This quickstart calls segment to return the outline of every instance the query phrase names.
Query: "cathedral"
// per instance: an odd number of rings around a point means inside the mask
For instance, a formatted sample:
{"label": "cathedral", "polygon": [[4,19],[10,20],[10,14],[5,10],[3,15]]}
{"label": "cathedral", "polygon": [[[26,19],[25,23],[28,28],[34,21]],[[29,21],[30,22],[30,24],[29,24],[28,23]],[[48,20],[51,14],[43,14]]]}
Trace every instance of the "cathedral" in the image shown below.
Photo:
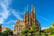
{"label": "cathedral", "polygon": [[32,29],[33,24],[34,25],[39,27],[39,30],[41,30],[40,24],[36,18],[35,13],[35,6],[33,11],[33,6],[32,4],[32,9],[30,13],[28,9],[28,4],[27,6],[27,11],[25,6],[25,9],[24,20],[16,21],[16,23],[14,27],[14,32],[13,33],[17,35],[20,35],[23,30],[28,30]]}

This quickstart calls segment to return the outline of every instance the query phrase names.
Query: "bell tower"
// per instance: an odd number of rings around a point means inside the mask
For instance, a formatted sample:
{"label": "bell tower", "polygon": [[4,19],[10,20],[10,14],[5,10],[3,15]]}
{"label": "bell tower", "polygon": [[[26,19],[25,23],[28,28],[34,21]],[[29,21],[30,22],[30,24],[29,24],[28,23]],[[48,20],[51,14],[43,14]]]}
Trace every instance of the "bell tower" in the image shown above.
{"label": "bell tower", "polygon": [[24,29],[26,29],[26,8],[25,6],[25,10],[24,21]]}
{"label": "bell tower", "polygon": [[32,26],[34,22],[33,18],[34,20],[33,15],[34,17],[33,12],[33,5],[32,5],[31,16],[31,26]]}
{"label": "bell tower", "polygon": [[28,28],[29,22],[29,16],[28,5],[27,6],[27,11],[26,22],[26,27],[28,30],[29,26]]}
{"label": "bell tower", "polygon": [[35,12],[35,6],[34,8],[34,25],[36,25],[36,21]]}
{"label": "bell tower", "polygon": [[31,16],[29,11],[29,29],[31,29]]}

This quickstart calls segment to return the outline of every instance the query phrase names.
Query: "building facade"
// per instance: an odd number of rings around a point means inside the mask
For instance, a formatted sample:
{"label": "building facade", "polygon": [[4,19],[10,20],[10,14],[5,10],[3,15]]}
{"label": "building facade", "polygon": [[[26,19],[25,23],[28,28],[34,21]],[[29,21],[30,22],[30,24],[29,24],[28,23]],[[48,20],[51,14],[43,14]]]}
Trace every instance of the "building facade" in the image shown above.
{"label": "building facade", "polygon": [[2,27],[2,24],[0,24],[0,33],[1,33],[7,30],[11,30],[8,28]]}
{"label": "building facade", "polygon": [[14,29],[13,33],[17,35],[17,34],[20,35],[21,33],[20,32],[24,30],[24,21],[17,21],[15,26]]}
{"label": "building facade", "polygon": [[2,25],[0,23],[0,35],[2,31]]}
{"label": "building facade", "polygon": [[3,27],[2,28],[2,32],[6,31],[7,30],[11,30],[9,28]]}
{"label": "building facade", "polygon": [[25,11],[24,20],[22,21],[17,21],[14,28],[14,34],[16,34],[20,35],[21,31],[25,30],[29,30],[32,29],[33,24],[34,25],[39,27],[39,31],[41,29],[40,25],[37,19],[36,20],[35,11],[35,6],[34,8],[34,12],[33,9],[33,5],[32,7],[31,14],[28,10],[28,4],[27,7],[27,11],[25,6]]}

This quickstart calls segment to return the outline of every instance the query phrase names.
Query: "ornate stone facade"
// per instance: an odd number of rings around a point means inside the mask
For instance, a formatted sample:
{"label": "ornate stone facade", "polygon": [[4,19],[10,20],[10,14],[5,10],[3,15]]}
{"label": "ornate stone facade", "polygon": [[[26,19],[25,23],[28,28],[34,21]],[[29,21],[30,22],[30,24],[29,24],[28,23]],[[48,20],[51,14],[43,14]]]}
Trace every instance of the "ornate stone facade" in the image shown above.
{"label": "ornate stone facade", "polygon": [[40,25],[37,19],[36,20],[35,11],[35,6],[34,8],[34,12],[33,10],[33,5],[32,8],[31,14],[28,10],[28,4],[27,7],[27,12],[26,10],[26,6],[25,9],[24,21],[17,21],[14,28],[14,34],[21,34],[19,33],[23,30],[29,30],[33,28],[30,28],[34,25],[38,26],[40,31],[41,28]]}
{"label": "ornate stone facade", "polygon": [[25,11],[24,22],[24,28],[25,30],[29,30],[33,28],[30,28],[34,25],[38,26],[40,30],[40,28],[41,28],[39,23],[37,19],[36,20],[35,11],[35,6],[34,8],[34,12],[33,10],[33,6],[32,4],[32,9],[31,14],[28,10],[28,4],[27,7],[27,14],[26,12],[26,8],[25,6]]}
{"label": "ornate stone facade", "polygon": [[18,35],[16,34],[20,35],[20,32],[24,30],[24,21],[17,21],[15,26],[14,29],[14,34],[15,34]]}

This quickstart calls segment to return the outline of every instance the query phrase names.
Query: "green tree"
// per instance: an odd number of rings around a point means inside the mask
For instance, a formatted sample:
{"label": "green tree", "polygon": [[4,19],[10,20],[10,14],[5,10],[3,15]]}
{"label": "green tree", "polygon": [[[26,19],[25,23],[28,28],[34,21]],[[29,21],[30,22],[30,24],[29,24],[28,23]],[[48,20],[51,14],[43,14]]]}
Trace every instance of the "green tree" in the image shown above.
{"label": "green tree", "polygon": [[48,33],[49,31],[49,29],[45,29],[44,32]]}
{"label": "green tree", "polygon": [[28,31],[30,30],[23,30],[21,33],[22,36],[28,36]]}
{"label": "green tree", "polygon": [[33,33],[34,31],[33,30],[29,30],[28,33]]}
{"label": "green tree", "polygon": [[50,35],[53,36],[54,36],[54,34]]}
{"label": "green tree", "polygon": [[33,35],[34,31],[33,30],[29,30],[28,33],[29,35]]}
{"label": "green tree", "polygon": [[23,34],[28,33],[29,30],[23,30],[21,33]]}
{"label": "green tree", "polygon": [[32,29],[34,32],[39,30],[38,26],[33,25],[32,28]]}
{"label": "green tree", "polygon": [[46,36],[46,34],[44,33],[42,33],[41,36]]}
{"label": "green tree", "polygon": [[54,26],[54,21],[52,24],[53,28]]}
{"label": "green tree", "polygon": [[7,30],[1,33],[6,36],[11,35],[13,35],[13,31],[11,30]]}
{"label": "green tree", "polygon": [[49,27],[49,31],[52,35],[53,29],[52,27]]}
{"label": "green tree", "polygon": [[36,34],[39,30],[38,26],[33,25],[32,27],[33,35],[34,36],[39,35],[37,34]]}

